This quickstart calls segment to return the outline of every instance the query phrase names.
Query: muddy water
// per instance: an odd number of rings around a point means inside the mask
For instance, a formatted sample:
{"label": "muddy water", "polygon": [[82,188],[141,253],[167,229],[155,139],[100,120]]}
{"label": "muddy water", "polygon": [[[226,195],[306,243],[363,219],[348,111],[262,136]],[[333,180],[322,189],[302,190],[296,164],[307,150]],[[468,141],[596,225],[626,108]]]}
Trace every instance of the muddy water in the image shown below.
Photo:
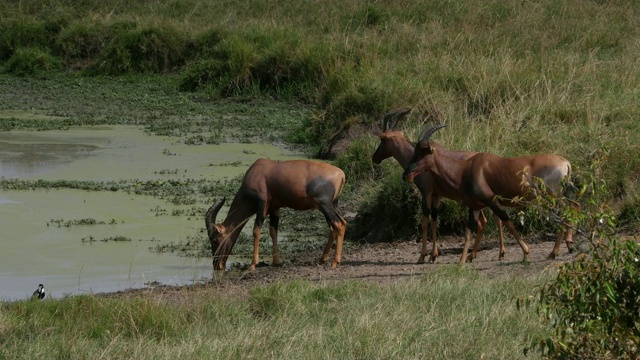
{"label": "muddy water", "polygon": [[[142,286],[154,280],[164,284],[184,284],[211,277],[211,258],[200,259],[186,258],[171,254],[158,254],[148,250],[160,244],[186,242],[188,237],[199,233],[204,226],[201,217],[158,215],[157,209],[165,209],[168,215],[175,209],[188,209],[192,206],[176,206],[159,199],[120,192],[92,192],[67,190],[0,191],[0,300],[26,299],[41,282],[52,296],[59,297],[69,294],[95,293]],[[274,145],[257,144],[183,145],[174,138],[147,135],[138,127],[115,126],[111,127],[86,127],[63,131],[31,132],[16,131],[0,133],[0,176],[6,178],[60,180],[80,180],[103,181],[129,179],[148,180],[152,179],[203,178],[220,179],[234,177],[243,173],[256,158],[263,157],[282,160],[305,157]],[[106,223],[101,225],[58,226],[58,222],[88,219]],[[117,236],[128,238],[132,241],[98,241]],[[97,242],[85,242],[93,237]]]}

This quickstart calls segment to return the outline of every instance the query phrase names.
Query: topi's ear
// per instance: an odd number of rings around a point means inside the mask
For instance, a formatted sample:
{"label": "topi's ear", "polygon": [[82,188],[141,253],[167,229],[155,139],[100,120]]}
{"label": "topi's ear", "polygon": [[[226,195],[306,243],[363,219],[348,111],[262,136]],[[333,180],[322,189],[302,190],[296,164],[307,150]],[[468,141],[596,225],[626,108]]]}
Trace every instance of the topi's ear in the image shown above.
{"label": "topi's ear", "polygon": [[214,227],[216,232],[218,232],[220,234],[224,234],[226,231],[226,227],[220,224],[215,224]]}

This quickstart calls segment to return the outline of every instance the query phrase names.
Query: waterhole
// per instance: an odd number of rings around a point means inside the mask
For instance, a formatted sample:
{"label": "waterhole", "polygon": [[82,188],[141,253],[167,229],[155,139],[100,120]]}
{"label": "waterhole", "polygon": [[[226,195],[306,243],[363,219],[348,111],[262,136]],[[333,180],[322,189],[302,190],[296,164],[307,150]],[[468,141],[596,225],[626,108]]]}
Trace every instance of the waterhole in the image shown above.
{"label": "waterhole", "polygon": [[[201,216],[188,215],[194,207],[206,205],[173,205],[164,199],[120,191],[91,191],[68,189],[42,189],[0,190],[0,300],[27,299],[40,283],[44,284],[49,296],[58,297],[76,294],[105,292],[146,286],[150,283],[185,284],[211,277],[212,266],[210,257],[198,258],[178,256],[172,253],[158,253],[151,250],[159,245],[184,242],[203,231],[204,223]],[[175,138],[149,135],[140,128],[131,126],[103,126],[99,127],[81,127],[63,131],[15,131],[0,133],[0,177],[7,179],[60,181],[165,181],[191,179],[231,179],[243,174],[251,163],[261,157],[282,160],[306,157],[276,144],[242,144],[234,143],[187,145]]]}

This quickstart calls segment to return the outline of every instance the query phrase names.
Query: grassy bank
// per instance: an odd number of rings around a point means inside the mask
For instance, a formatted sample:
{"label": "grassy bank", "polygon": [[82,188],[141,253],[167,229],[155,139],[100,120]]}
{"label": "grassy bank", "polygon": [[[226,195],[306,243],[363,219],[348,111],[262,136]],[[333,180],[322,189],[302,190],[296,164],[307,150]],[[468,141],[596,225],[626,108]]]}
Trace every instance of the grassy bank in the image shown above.
{"label": "grassy bank", "polygon": [[[399,5],[392,2],[331,1],[294,4],[285,1],[204,3],[196,1],[120,2],[80,3],[61,0],[35,4],[9,0],[0,5],[0,62],[6,72],[25,76],[40,76],[62,70],[88,75],[172,74],[182,95],[194,90],[211,98],[264,95],[311,105],[316,110],[291,134],[288,140],[312,145],[317,156],[335,156],[351,180],[360,184],[357,197],[375,193],[389,194],[387,198],[369,204],[359,212],[368,215],[362,222],[383,224],[376,232],[390,235],[393,225],[378,213],[403,213],[404,204],[389,200],[407,197],[390,178],[399,176],[394,165],[375,170],[368,160],[378,141],[366,133],[382,114],[393,107],[408,106],[415,108],[404,127],[411,140],[416,138],[426,119],[448,123],[448,128],[437,135],[437,139],[450,148],[492,152],[506,156],[546,152],[560,153],[572,161],[575,172],[597,173],[607,184],[622,225],[636,229],[640,212],[637,179],[640,172],[637,105],[640,79],[638,29],[640,6],[634,2],[541,1],[537,2],[411,1]],[[404,216],[399,229],[416,226],[411,216]],[[447,211],[456,215],[448,220],[455,229],[458,210],[453,203]],[[334,139],[348,138],[336,148]],[[596,170],[589,167],[596,161],[603,165]]]}
{"label": "grassy bank", "polygon": [[194,294],[185,294],[185,304],[154,302],[148,299],[120,300],[90,296],[79,296],[58,300],[16,302],[3,305],[0,316],[0,357],[15,359],[38,358],[149,358],[164,359],[235,358],[382,359],[387,358],[476,359],[480,357],[495,359],[524,359],[522,349],[535,337],[547,334],[532,309],[517,311],[514,298],[532,295],[534,286],[546,277],[520,278],[488,278],[472,271],[464,271],[455,266],[444,266],[423,277],[386,285],[353,282],[316,284],[303,281],[277,284],[253,289],[246,301],[220,297],[215,288]]}

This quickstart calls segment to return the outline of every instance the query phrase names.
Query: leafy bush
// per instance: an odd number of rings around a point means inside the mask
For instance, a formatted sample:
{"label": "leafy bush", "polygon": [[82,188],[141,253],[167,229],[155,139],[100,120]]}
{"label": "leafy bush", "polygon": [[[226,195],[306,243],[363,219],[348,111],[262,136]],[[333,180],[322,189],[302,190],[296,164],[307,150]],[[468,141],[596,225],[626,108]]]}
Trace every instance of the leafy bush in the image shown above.
{"label": "leafy bush", "polygon": [[254,29],[230,36],[214,31],[199,35],[195,42],[197,60],[183,71],[179,86],[182,91],[194,91],[204,87],[212,87],[218,89],[221,95],[226,96],[250,93],[257,89],[260,93],[308,102],[315,97],[317,89],[321,87],[325,69],[328,62],[327,52],[314,46],[306,46],[295,33],[278,31],[261,32]]}
{"label": "leafy bush", "polygon": [[383,26],[388,23],[390,16],[388,9],[384,9],[383,7],[377,6],[373,4],[368,4],[355,12],[353,22],[356,27],[363,26],[367,27],[370,26]]}
{"label": "leafy bush", "polygon": [[254,70],[255,77],[261,90],[268,93],[280,95],[286,94],[290,97],[305,100],[311,99],[315,96],[314,92],[321,84],[323,77],[323,69],[327,62],[321,52],[304,49],[300,50],[302,45],[295,42],[280,43],[267,50],[263,56],[256,62]]}
{"label": "leafy bush", "polygon": [[224,79],[228,77],[225,64],[222,61],[214,59],[206,59],[191,64],[182,72],[178,84],[179,91],[194,91],[201,88],[209,86],[217,87],[222,83],[226,82]]}
{"label": "leafy bush", "polygon": [[640,198],[634,196],[631,200],[627,201],[621,208],[618,217],[620,223],[625,225],[625,227],[631,230],[637,230],[640,226]]}
{"label": "leafy bush", "polygon": [[361,137],[351,142],[341,157],[336,160],[335,165],[343,170],[349,182],[356,183],[367,179],[366,176],[368,176],[372,173],[374,165],[371,160],[371,155],[374,151],[374,146],[368,137]]}
{"label": "leafy bush", "polygon": [[229,37],[228,32],[217,28],[212,28],[203,30],[195,34],[192,43],[188,45],[190,53],[189,58],[196,59],[206,59],[214,57],[214,50],[224,39]]}
{"label": "leafy bush", "polygon": [[[524,352],[537,349],[546,357],[557,359],[635,358],[640,351],[640,244],[613,237],[616,227],[615,217],[601,196],[607,192],[606,183],[594,176],[588,177],[577,195],[583,199],[580,213],[560,213],[575,223],[579,221],[582,226],[579,232],[589,238],[589,249],[574,260],[561,265],[556,279],[542,286],[539,293],[538,313],[542,316],[543,321],[551,326],[553,330],[551,337],[536,340]],[[596,174],[602,164],[597,159],[591,167]],[[552,206],[558,203],[546,202]]]}
{"label": "leafy bush", "polygon": [[634,358],[640,350],[640,245],[634,241],[625,241],[618,239],[612,239],[599,243],[590,255],[581,256],[575,261],[563,264],[555,281],[541,288],[539,310],[543,317],[554,329],[552,337],[539,341],[530,348],[540,349],[543,355],[551,358],[572,359],[619,358]]}
{"label": "leafy bush", "polygon": [[357,84],[333,95],[332,100],[328,107],[328,113],[333,117],[337,119],[344,119],[350,116],[364,116],[370,118],[375,118],[380,114],[386,111],[386,100],[389,96],[384,88],[380,88],[369,84]]}

